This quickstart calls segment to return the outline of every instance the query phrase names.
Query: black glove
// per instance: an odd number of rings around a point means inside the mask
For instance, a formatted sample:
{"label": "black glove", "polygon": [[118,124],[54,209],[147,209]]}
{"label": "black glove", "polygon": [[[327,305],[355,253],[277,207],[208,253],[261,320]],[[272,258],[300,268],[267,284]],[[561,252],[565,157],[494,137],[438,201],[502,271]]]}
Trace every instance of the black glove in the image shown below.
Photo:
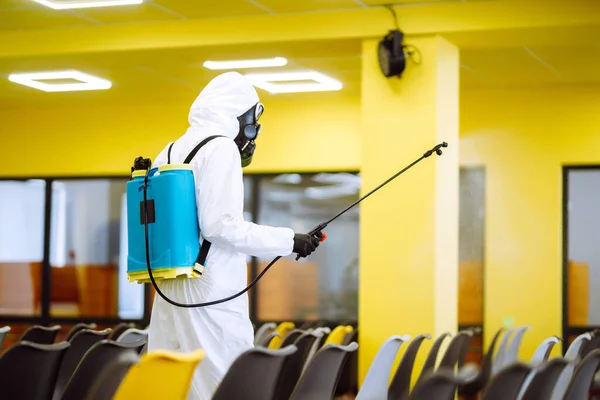
{"label": "black glove", "polygon": [[293,252],[297,254],[301,257],[306,257],[316,250],[320,243],[319,238],[305,234],[295,234],[294,239],[294,243]]}

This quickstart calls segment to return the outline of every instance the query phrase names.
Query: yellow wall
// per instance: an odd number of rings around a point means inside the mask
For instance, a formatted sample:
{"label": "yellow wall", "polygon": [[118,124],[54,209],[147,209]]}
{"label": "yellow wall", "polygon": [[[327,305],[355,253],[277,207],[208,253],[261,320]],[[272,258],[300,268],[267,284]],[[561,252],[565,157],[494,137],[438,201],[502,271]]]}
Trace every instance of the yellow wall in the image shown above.
{"label": "yellow wall", "polygon": [[562,311],[561,268],[562,236],[562,188],[561,165],[571,163],[600,163],[600,92],[594,87],[566,87],[559,89],[549,89],[510,91],[471,91],[463,93],[461,101],[461,164],[466,165],[486,165],[485,275],[484,306],[487,344],[505,317],[512,317],[517,325],[532,325],[533,329],[525,336],[522,357],[530,357],[538,343],[550,335],[561,335]]}
{"label": "yellow wall", "polygon": [[[187,115],[190,104],[147,105],[108,105],[80,104],[72,108],[13,110],[0,110],[2,154],[4,158],[0,168],[0,176],[127,175],[134,158],[139,155],[154,158],[167,142],[181,136],[187,127]],[[253,163],[247,172],[306,171],[333,170],[358,170],[360,165],[359,142],[359,99],[355,97],[343,97],[338,94],[325,94],[316,99],[303,96],[294,98],[282,96],[275,101],[266,102],[262,133]]]}
{"label": "yellow wall", "polygon": [[[461,128],[460,159],[462,165],[482,165],[486,166],[485,309],[486,343],[505,317],[513,317],[515,324],[529,324],[534,327],[525,337],[522,356],[529,357],[539,342],[548,336],[561,333],[561,208],[561,165],[568,163],[600,163],[600,91],[594,87],[565,87],[560,89],[464,91],[461,95]],[[187,104],[160,106],[131,106],[119,108],[118,112],[107,106],[90,108],[48,109],[21,111],[0,110],[3,162],[0,166],[0,176],[12,176],[93,174],[97,175],[126,174],[134,157],[141,154],[154,155],[166,141],[180,134],[186,128]],[[342,169],[358,169],[360,165],[360,98],[323,96],[322,100],[288,99],[268,102],[264,120],[264,130],[252,171]],[[382,225],[379,235],[386,235],[387,229]]]}

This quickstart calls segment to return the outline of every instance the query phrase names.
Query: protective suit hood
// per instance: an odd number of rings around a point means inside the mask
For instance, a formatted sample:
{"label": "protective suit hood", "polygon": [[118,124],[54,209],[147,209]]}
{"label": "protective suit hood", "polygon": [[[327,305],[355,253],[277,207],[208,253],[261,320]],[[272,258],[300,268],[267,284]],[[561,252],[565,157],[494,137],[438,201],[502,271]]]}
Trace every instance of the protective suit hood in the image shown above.
{"label": "protective suit hood", "polygon": [[228,72],[215,77],[201,92],[192,105],[188,118],[190,125],[187,133],[191,133],[197,138],[218,134],[234,139],[239,131],[239,122],[237,118],[253,106],[260,100],[253,85],[249,83],[247,79],[237,72]]}

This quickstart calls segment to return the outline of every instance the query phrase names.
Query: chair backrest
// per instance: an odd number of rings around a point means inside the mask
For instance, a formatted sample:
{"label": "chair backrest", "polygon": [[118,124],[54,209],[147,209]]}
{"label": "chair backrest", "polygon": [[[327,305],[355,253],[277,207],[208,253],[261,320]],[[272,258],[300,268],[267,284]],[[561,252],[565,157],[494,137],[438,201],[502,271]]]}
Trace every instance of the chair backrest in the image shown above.
{"label": "chair backrest", "polygon": [[101,331],[85,330],[78,331],[71,340],[71,345],[65,354],[59,369],[55,387],[53,399],[56,400],[60,399],[63,393],[64,389],[75,370],[85,354],[92,346],[98,342],[107,338],[110,333],[109,329]]}
{"label": "chair backrest", "polygon": [[416,337],[409,343],[391,382],[388,389],[388,399],[390,400],[403,399],[409,394],[412,373],[417,354],[422,342],[426,339],[431,340],[431,335],[427,334],[423,334]]}
{"label": "chair backrest", "polygon": [[55,340],[58,333],[62,326],[57,325],[50,327],[45,327],[36,325],[31,327],[21,336],[20,341],[26,341],[34,343],[43,344],[52,344]]}
{"label": "chair backrest", "polygon": [[[348,395],[353,397],[357,395],[358,391],[358,366],[359,350],[358,350],[349,354],[343,366],[335,393],[336,398],[340,396]],[[352,332],[346,334],[343,341],[342,345],[346,346],[353,342],[358,343],[360,348],[360,344],[358,340],[358,333],[359,329],[355,328]]]}
{"label": "chair backrest", "polygon": [[135,343],[141,340],[148,341],[148,331],[144,330],[140,330],[135,328],[129,328],[120,335],[116,340],[118,342],[124,342]]}
{"label": "chair backrest", "polygon": [[294,345],[297,351],[286,358],[283,364],[273,399],[289,399],[302,374],[305,364],[314,343],[322,337],[312,332],[306,332],[297,339]]}
{"label": "chair backrest", "polygon": [[95,323],[87,324],[83,323],[79,323],[74,326],[71,329],[66,336],[64,340],[69,341],[73,338],[76,333],[82,330],[86,329],[90,330],[94,330],[98,327]]}
{"label": "chair backrest", "polygon": [[585,349],[585,346],[589,343],[592,338],[591,333],[587,332],[576,337],[570,345],[567,350],[565,354],[565,358],[570,359],[582,358],[582,354]]}
{"label": "chair backrest", "polygon": [[[564,369],[556,383],[551,400],[563,400],[571,382],[576,367],[575,363],[569,365]],[[581,355],[585,349],[585,345],[589,342],[592,337],[591,333],[585,333],[578,336],[570,345],[565,354],[564,358],[571,361],[577,362],[581,360]]]}
{"label": "chair backrest", "polygon": [[275,350],[260,348],[259,347],[251,349],[241,354],[233,363],[213,395],[212,400],[249,399],[247,400],[260,399],[277,399],[274,396],[279,379],[282,371],[282,367],[287,357],[292,355],[298,350],[293,344],[280,349]]}
{"label": "chair backrest", "polygon": [[141,341],[137,343],[120,343],[108,340],[101,340],[93,345],[84,355],[65,387],[61,400],[80,400],[85,398],[95,379],[112,360],[124,353],[133,353],[137,355],[146,342]]}
{"label": "chair backrest", "polygon": [[9,326],[5,326],[1,328],[0,329],[0,351],[1,351],[4,341],[8,333],[11,329]]}
{"label": "chair backrest", "polygon": [[111,333],[107,339],[111,340],[115,340],[124,332],[128,329],[133,328],[136,326],[132,323],[120,323],[113,328]]}
{"label": "chair backrest", "polygon": [[87,392],[86,396],[81,398],[81,400],[112,400],[114,396],[131,367],[139,362],[139,355],[128,351],[117,355],[112,359],[108,363],[94,379]]}
{"label": "chair backrest", "polygon": [[269,347],[270,345],[273,340],[280,337],[280,335],[278,332],[274,331],[273,330],[264,340],[264,341],[260,347],[270,348]]}
{"label": "chair backrest", "polygon": [[459,395],[466,397],[473,396],[480,392],[485,388],[489,381],[491,376],[493,359],[495,350],[501,335],[504,333],[504,328],[500,328],[495,334],[483,359],[477,378],[475,380],[464,385],[460,385],[458,391]]}
{"label": "chair backrest", "polygon": [[442,345],[445,339],[450,336],[450,332],[445,332],[438,337],[434,342],[432,346],[424,364],[420,375],[417,381],[418,382],[420,381],[435,370],[439,352]]}
{"label": "chair backrest", "polygon": [[512,340],[506,351],[503,362],[503,365],[509,365],[519,360],[519,355],[521,346],[525,333],[532,328],[529,326],[523,326],[518,328],[517,328]]}
{"label": "chair backrest", "polygon": [[331,344],[342,345],[345,337],[348,333],[352,332],[354,328],[349,325],[339,325],[332,330],[325,341],[324,346]]}
{"label": "chair backrest", "polygon": [[560,339],[555,336],[553,336],[546,339],[537,347],[531,360],[532,364],[536,365],[547,361],[549,357],[554,346],[558,343]]}
{"label": "chair backrest", "polygon": [[379,349],[372,362],[358,394],[355,400],[372,400],[387,399],[388,385],[392,367],[402,343],[410,341],[411,337],[407,335],[404,336],[393,336],[387,339]]}
{"label": "chair backrest", "polygon": [[47,400],[51,397],[57,377],[59,366],[66,351],[70,346],[70,342],[61,342],[56,344],[46,345],[38,344],[25,341],[20,341],[6,351],[0,359],[0,392],[3,399]]}
{"label": "chair backrest", "polygon": [[587,399],[589,390],[591,386],[597,369],[600,362],[600,349],[597,349],[590,352],[580,363],[576,368],[571,381],[564,397],[564,400],[572,400]]}
{"label": "chair backrest", "polygon": [[281,322],[275,330],[279,335],[272,338],[268,346],[269,349],[278,349],[281,345],[283,340],[287,335],[291,331],[295,328],[295,324],[291,322]]}
{"label": "chair backrest", "polygon": [[500,370],[489,383],[484,390],[481,400],[517,400],[522,386],[526,379],[532,371],[532,367],[522,363],[518,362],[510,365]]}
{"label": "chair backrest", "polygon": [[533,400],[550,399],[554,390],[557,380],[565,368],[569,365],[569,361],[562,358],[555,358],[539,366],[532,371],[531,380],[525,383],[521,390],[523,394],[521,398],[523,400]]}
{"label": "chair backrest", "polygon": [[163,351],[155,351],[147,354],[141,358],[139,363],[131,367],[115,394],[114,400],[127,400],[141,398],[184,400],[189,390],[194,371],[205,355],[204,350],[198,350],[185,354]]}
{"label": "chair backrest", "polygon": [[589,342],[587,342],[583,349],[581,353],[581,358],[584,358],[590,353],[594,350],[600,348],[600,331],[598,330],[594,330],[591,336],[592,336]]}
{"label": "chair backrest", "polygon": [[308,357],[307,356],[303,369],[303,373],[308,366],[310,362],[321,347],[323,342],[325,339],[325,335],[330,333],[332,331],[327,327],[322,327],[313,329],[312,334],[316,336],[317,338],[313,343],[309,352]]}
{"label": "chair backrest", "polygon": [[254,341],[255,346],[260,345],[272,331],[274,331],[277,325],[273,322],[268,322],[270,323],[265,323],[255,332]]}
{"label": "chair backrest", "polygon": [[473,365],[468,365],[459,370],[458,374],[455,373],[453,368],[441,367],[434,373],[428,375],[422,380],[417,383],[409,396],[409,400],[448,400],[453,399],[458,385],[466,383],[476,378],[477,370]]}
{"label": "chair backrest", "polygon": [[290,332],[287,335],[283,340],[280,347],[284,347],[286,346],[293,345],[296,341],[304,332],[304,331],[297,329],[295,329]]}
{"label": "chair backrest", "polygon": [[464,363],[469,344],[473,334],[471,331],[461,331],[452,339],[440,362],[439,368],[454,368],[457,364],[460,369]]}
{"label": "chair backrest", "polygon": [[500,370],[504,368],[505,365],[504,362],[509,345],[512,334],[516,331],[517,327],[511,327],[507,329],[507,330],[497,350],[494,358],[492,364],[492,375],[493,375]]}
{"label": "chair backrest", "polygon": [[289,400],[329,400],[333,397],[339,378],[341,370],[349,353],[355,351],[359,348],[357,343],[352,343],[347,346],[336,345],[332,344],[324,346],[315,356],[306,369],[291,396]]}

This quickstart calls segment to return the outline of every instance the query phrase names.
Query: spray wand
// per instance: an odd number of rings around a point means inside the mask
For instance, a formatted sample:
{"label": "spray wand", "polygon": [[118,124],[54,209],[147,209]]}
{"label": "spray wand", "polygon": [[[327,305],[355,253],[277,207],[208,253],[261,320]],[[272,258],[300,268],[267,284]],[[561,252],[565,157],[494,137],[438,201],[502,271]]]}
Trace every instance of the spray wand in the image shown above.
{"label": "spray wand", "polygon": [[[264,275],[282,256],[279,256],[272,260],[254,280],[243,290],[226,298],[207,302],[192,304],[186,304],[177,302],[170,299],[161,292],[152,274],[150,261],[149,247],[147,242],[148,234],[148,217],[147,213],[148,208],[144,207],[145,216],[146,246],[146,252],[147,268],[152,284],[159,295],[167,302],[175,306],[183,308],[196,308],[209,306],[224,303],[234,299],[242,295],[252,288]],[[359,204],[364,200],[391,182],[424,159],[429,157],[435,153],[439,156],[443,155],[442,148],[448,147],[447,142],[442,142],[426,152],[419,158],[398,172],[381,184],[360,198],[333,217],[327,221],[320,224],[308,233],[318,239],[322,242],[328,237],[321,232],[331,223]],[[148,173],[145,178],[144,189],[144,204],[147,200],[146,188],[148,177]],[[296,256],[297,261],[301,256]]]}

